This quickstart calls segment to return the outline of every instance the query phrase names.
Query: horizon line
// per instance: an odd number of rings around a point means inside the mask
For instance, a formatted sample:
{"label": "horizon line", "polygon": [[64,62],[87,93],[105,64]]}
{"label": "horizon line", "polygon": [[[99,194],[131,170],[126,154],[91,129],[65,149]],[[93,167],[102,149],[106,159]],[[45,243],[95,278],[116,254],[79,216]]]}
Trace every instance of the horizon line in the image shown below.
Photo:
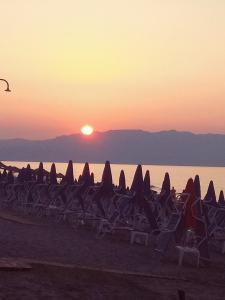
{"label": "horizon line", "polygon": [[[151,131],[142,129],[136,129],[132,128],[134,129],[111,129],[103,131],[94,130],[93,134],[101,134],[113,132],[126,132],[124,131],[131,132],[140,132],[153,134],[162,133],[179,133],[197,135],[214,135],[225,136],[225,133],[221,133],[209,132],[206,133],[196,132],[181,130],[172,129],[164,130]],[[84,135],[80,132],[74,132],[76,133],[71,133],[58,135],[50,137],[44,138],[39,138],[35,139],[22,137],[17,137],[1,138],[0,136],[0,141],[18,140],[33,141],[42,141],[51,140],[63,137],[68,137],[78,135],[82,136]]]}

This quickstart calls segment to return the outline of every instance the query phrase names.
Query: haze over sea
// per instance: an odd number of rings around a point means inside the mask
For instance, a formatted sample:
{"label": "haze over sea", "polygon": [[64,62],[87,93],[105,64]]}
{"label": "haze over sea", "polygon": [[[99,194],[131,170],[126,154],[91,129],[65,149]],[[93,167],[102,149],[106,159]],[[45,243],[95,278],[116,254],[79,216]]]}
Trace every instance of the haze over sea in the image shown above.
{"label": "haze over sea", "polygon": [[[214,182],[217,198],[220,190],[225,190],[225,167],[213,167],[191,166],[178,166],[156,165],[143,165],[143,174],[146,170],[150,170],[151,181],[151,185],[153,185],[155,190],[159,190],[161,187],[165,172],[169,172],[171,181],[171,186],[174,186],[177,192],[181,192],[184,188],[188,179],[191,177],[193,178],[197,174],[200,176],[202,192],[202,196],[204,196],[207,190],[208,185],[210,180],[213,180]],[[133,178],[136,167],[136,165],[118,164],[111,164],[112,173],[113,179],[114,184],[118,184],[119,176],[121,169],[125,171],[127,185],[130,186]],[[90,171],[94,173],[96,182],[101,180],[104,164],[90,164]],[[39,162],[28,162],[8,161],[3,161],[7,165],[15,166],[19,168],[26,167],[27,164],[30,163],[31,168],[38,168]],[[77,179],[81,173],[85,164],[80,163],[74,163],[74,173]],[[65,174],[67,163],[56,163],[57,173]],[[51,162],[45,162],[43,167],[47,170],[50,170]]]}

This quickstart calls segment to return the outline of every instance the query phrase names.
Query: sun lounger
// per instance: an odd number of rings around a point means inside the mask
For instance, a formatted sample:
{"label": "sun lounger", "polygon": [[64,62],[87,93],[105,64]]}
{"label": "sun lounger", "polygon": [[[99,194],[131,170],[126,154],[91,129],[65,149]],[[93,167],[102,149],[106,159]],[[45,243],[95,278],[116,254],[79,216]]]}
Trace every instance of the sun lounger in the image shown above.
{"label": "sun lounger", "polygon": [[145,246],[148,246],[149,240],[149,233],[145,232],[137,231],[138,230],[133,230],[132,232],[131,230],[130,244],[134,244],[132,243],[136,242],[140,243],[141,239],[142,241],[143,239]]}
{"label": "sun lounger", "polygon": [[184,245],[180,245],[176,246],[176,248],[178,251],[178,260],[179,266],[182,266],[184,256],[187,255],[191,255],[196,257],[197,267],[199,267],[200,260],[200,256],[199,245],[198,246],[195,242],[195,236],[193,231],[189,230],[187,230],[186,234],[185,241]]}

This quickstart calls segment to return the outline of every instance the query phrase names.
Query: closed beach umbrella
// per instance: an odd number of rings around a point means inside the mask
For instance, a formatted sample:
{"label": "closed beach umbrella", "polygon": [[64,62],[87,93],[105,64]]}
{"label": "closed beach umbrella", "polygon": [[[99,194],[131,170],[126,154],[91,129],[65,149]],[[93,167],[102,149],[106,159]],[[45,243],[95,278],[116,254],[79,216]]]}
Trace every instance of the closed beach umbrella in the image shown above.
{"label": "closed beach umbrella", "polygon": [[72,184],[74,183],[74,175],[73,168],[73,164],[72,160],[70,160],[67,167],[66,173],[63,179],[63,183]]}
{"label": "closed beach umbrella", "polygon": [[102,187],[103,191],[111,192],[113,190],[113,186],[112,175],[110,163],[109,161],[106,161],[102,176]]}
{"label": "closed beach umbrella", "polygon": [[126,182],[124,170],[121,170],[119,178],[119,187],[122,191],[126,191]]}
{"label": "closed beach umbrella", "polygon": [[223,191],[221,190],[219,195],[219,199],[218,202],[220,206],[225,206],[225,200]]}
{"label": "closed beach umbrella", "polygon": [[140,193],[138,192],[143,192],[143,179],[142,166],[140,165],[138,165],[135,172],[133,180],[131,187],[131,191],[133,192]]}
{"label": "closed beach umbrella", "polygon": [[164,178],[162,186],[161,192],[167,196],[169,196],[171,188],[170,182],[170,178],[169,173],[166,172]]}
{"label": "closed beach umbrella", "polygon": [[25,177],[26,173],[25,175],[26,171],[25,168],[22,168],[19,172],[17,177],[17,181],[20,183],[23,183],[25,181]]}
{"label": "closed beach umbrella", "polygon": [[7,183],[12,184],[14,183],[14,177],[12,172],[11,169],[8,173],[7,178]]}
{"label": "closed beach umbrella", "polygon": [[84,178],[89,179],[90,175],[90,171],[89,164],[87,161],[84,166],[82,174],[82,178],[84,179],[86,179]]}
{"label": "closed beach umbrella", "polygon": [[54,163],[51,165],[51,167],[49,176],[50,178],[50,184],[57,184],[57,176],[56,167]]}
{"label": "closed beach umbrella", "polygon": [[215,188],[214,190],[214,185],[213,181],[210,181],[207,192],[204,199],[205,201],[212,205],[217,205],[216,199]]}
{"label": "closed beach umbrella", "polygon": [[7,181],[7,173],[6,169],[3,170],[2,179],[3,181]]}
{"label": "closed beach umbrella", "polygon": [[[185,209],[182,215],[182,217],[177,229],[176,234],[177,239],[180,240],[185,232],[187,231],[185,230],[191,229],[195,231],[196,235],[197,235],[202,238],[202,239],[206,237],[206,227],[204,219],[202,216],[201,204],[201,200],[199,198],[197,199],[195,192],[195,187],[192,178],[188,180],[185,190],[183,192],[188,194],[189,196],[185,204]],[[203,245],[201,248],[201,255],[203,255],[208,256],[207,243],[206,241],[203,248]]]}
{"label": "closed beach umbrella", "polygon": [[197,199],[201,199],[201,191],[200,180],[199,175],[196,175],[194,181],[195,194],[197,198]]}
{"label": "closed beach umbrella", "polygon": [[131,191],[134,192],[135,192],[135,196],[133,198],[134,204],[138,205],[139,209],[140,209],[143,211],[147,218],[152,229],[158,229],[158,226],[156,221],[151,207],[149,203],[146,199],[143,193],[144,189],[144,184],[143,177],[142,166],[140,165],[138,165],[136,169],[136,170],[133,181],[131,187]]}
{"label": "closed beach umbrella", "polygon": [[87,184],[85,185],[90,185],[91,183],[91,178],[89,164],[87,161],[84,166],[83,171],[81,177],[81,182]]}
{"label": "closed beach umbrella", "polygon": [[43,164],[44,163],[40,162],[39,167],[37,173],[37,183],[39,184],[43,184],[44,176],[44,171]]}
{"label": "closed beach umbrella", "polygon": [[90,176],[91,178],[91,185],[94,185],[94,173],[92,172]]}
{"label": "closed beach umbrella", "polygon": [[32,179],[32,171],[30,165],[31,164],[28,164],[26,169],[25,170],[25,180],[27,181],[31,181]]}
{"label": "closed beach umbrella", "polygon": [[198,248],[200,252],[200,257],[205,260],[208,261],[210,257],[209,255],[208,242],[206,228],[206,224],[203,217],[202,216],[198,207],[198,203],[201,203],[201,201],[199,198],[197,203],[196,199],[194,183],[192,179],[189,179],[186,187],[185,192],[189,194],[189,197],[187,201],[184,213],[182,220],[180,224],[181,226],[183,225],[185,230],[190,229],[194,230],[195,234],[201,239],[201,243],[199,244]]}
{"label": "closed beach umbrella", "polygon": [[185,193],[189,194],[189,196],[185,207],[184,218],[185,228],[188,229],[193,228],[191,229],[196,229],[197,225],[196,227],[197,223],[196,220],[194,216],[197,216],[198,212],[196,206],[192,207],[194,202],[196,201],[195,190],[195,188],[194,183],[192,178],[191,177],[188,181],[185,189]]}
{"label": "closed beach umbrella", "polygon": [[81,184],[82,182],[82,175],[79,175],[78,180],[78,184]]}
{"label": "closed beach umbrella", "polygon": [[146,194],[150,194],[151,192],[150,176],[150,173],[148,169],[145,174],[144,181],[144,193]]}

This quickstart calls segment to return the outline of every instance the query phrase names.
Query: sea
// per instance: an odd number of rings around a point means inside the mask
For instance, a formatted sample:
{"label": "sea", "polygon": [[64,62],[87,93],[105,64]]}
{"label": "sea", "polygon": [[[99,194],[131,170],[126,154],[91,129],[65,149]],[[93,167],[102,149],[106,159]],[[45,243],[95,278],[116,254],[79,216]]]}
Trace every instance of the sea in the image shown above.
{"label": "sea", "polygon": [[[171,183],[171,188],[173,185],[177,192],[181,192],[185,187],[186,183],[189,178],[194,178],[197,173],[200,177],[201,187],[203,197],[205,194],[210,180],[213,180],[216,192],[217,198],[221,189],[225,191],[225,167],[214,167],[192,166],[178,166],[156,165],[143,165],[143,174],[148,170],[150,171],[151,183],[156,191],[160,190],[163,180],[165,172],[169,172]],[[124,170],[126,178],[126,183],[129,187],[131,185],[137,165],[121,164],[111,164],[112,173],[113,179],[114,184],[118,184],[119,176],[121,170]],[[90,164],[90,171],[94,173],[96,182],[101,180],[104,164]],[[30,162],[8,161],[3,161],[7,165],[15,166],[19,168],[26,167],[28,163],[31,165],[31,168],[38,168],[39,162]],[[74,163],[74,174],[77,179],[81,174],[85,163]],[[57,173],[65,173],[67,167],[67,163],[58,162],[56,165]],[[44,162],[44,168],[49,171],[52,163],[50,162]]]}

